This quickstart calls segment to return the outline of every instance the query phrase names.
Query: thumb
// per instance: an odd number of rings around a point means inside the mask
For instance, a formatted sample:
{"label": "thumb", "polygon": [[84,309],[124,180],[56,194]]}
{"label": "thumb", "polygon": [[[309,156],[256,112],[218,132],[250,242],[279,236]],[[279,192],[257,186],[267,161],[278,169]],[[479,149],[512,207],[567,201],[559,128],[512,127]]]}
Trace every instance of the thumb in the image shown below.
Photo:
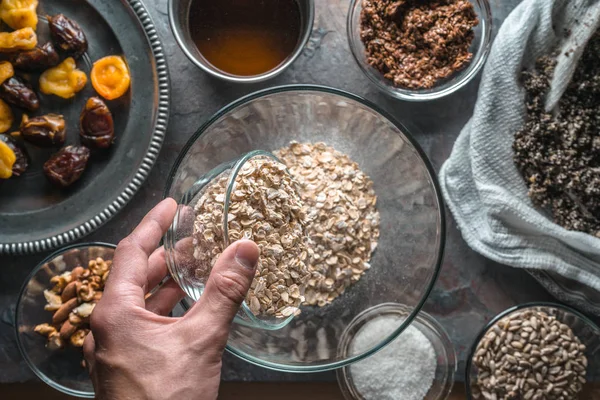
{"label": "thumb", "polygon": [[214,331],[216,337],[222,337],[225,342],[231,323],[245,298],[254,277],[259,254],[258,246],[250,240],[241,240],[232,244],[221,254],[212,270],[203,293],[199,300],[186,315],[185,319],[197,328],[210,326]]}

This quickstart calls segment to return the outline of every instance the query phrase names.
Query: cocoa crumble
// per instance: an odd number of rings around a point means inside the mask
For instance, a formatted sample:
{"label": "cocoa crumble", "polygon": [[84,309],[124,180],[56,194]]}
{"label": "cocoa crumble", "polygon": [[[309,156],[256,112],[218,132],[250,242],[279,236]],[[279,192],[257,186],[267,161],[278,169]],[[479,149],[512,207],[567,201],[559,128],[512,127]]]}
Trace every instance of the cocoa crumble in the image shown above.
{"label": "cocoa crumble", "polygon": [[567,229],[585,232],[600,237],[600,30],[594,34],[586,47],[570,83],[556,109],[549,113],[545,111],[545,98],[549,90],[556,63],[555,57],[543,57],[537,61],[535,69],[522,72],[523,85],[526,90],[527,121],[523,129],[516,133],[513,145],[515,163],[527,183],[533,203],[551,212],[555,222]]}
{"label": "cocoa crumble", "polygon": [[465,67],[471,60],[473,55],[469,50],[474,37],[473,28],[480,23],[473,6],[469,0],[363,0],[361,16],[361,39],[365,46],[368,64],[375,68],[396,86],[411,89],[420,89],[431,88],[437,83]]}

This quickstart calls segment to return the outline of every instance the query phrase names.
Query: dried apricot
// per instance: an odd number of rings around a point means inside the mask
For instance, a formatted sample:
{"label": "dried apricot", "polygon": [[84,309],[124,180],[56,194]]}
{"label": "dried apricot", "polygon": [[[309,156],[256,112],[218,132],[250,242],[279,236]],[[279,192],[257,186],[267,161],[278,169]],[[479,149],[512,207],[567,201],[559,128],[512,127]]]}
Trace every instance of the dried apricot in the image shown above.
{"label": "dried apricot", "polygon": [[8,79],[14,76],[14,69],[11,63],[7,61],[3,61],[1,62],[0,63],[0,84],[1,84]]}
{"label": "dried apricot", "polygon": [[13,123],[14,119],[12,111],[8,104],[2,100],[0,100],[0,133],[3,133],[9,130]]}
{"label": "dried apricot", "polygon": [[70,98],[83,89],[87,82],[87,76],[82,70],[77,70],[75,60],[71,57],[65,59],[62,63],[53,68],[51,68],[42,73],[39,83],[41,92],[45,94],[52,94],[64,98]]}
{"label": "dried apricot", "polygon": [[119,56],[107,56],[96,61],[91,72],[91,79],[94,89],[103,97],[108,100],[112,100],[120,97],[127,92],[130,86],[130,73],[127,65],[123,57]]}
{"label": "dried apricot", "polygon": [[38,5],[38,0],[3,0],[0,4],[0,17],[11,29],[19,29],[28,27],[36,30],[38,19],[36,10]]}
{"label": "dried apricot", "polygon": [[13,172],[12,171],[13,166],[16,160],[16,156],[13,150],[4,142],[0,140],[0,179],[7,179],[11,177]]}
{"label": "dried apricot", "polygon": [[0,52],[14,52],[24,50],[30,50],[35,48],[37,44],[37,36],[33,29],[29,27],[9,32],[0,32]]}

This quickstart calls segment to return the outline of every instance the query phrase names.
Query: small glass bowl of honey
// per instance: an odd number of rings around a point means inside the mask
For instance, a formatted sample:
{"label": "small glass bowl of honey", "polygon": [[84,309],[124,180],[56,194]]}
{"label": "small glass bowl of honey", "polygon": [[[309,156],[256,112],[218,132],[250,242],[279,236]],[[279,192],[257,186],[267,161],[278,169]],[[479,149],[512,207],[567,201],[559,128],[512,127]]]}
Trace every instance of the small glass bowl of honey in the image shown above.
{"label": "small glass bowl of honey", "polygon": [[232,82],[249,83],[263,81],[276,76],[294,62],[309,39],[312,30],[315,12],[314,0],[263,0],[259,2],[242,2],[235,0],[169,0],[169,21],[176,40],[187,57],[197,66],[212,76]]}

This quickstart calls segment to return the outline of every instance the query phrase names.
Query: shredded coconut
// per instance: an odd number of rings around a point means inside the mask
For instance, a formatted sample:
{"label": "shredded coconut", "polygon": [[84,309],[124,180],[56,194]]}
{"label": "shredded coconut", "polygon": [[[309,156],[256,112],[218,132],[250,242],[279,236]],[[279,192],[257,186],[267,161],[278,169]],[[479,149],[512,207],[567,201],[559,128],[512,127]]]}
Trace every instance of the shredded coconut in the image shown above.
{"label": "shredded coconut", "polygon": [[[437,367],[435,351],[429,339],[417,328],[409,326],[403,333],[385,348],[368,358],[350,366],[350,374],[355,387],[365,400],[423,400],[432,385]],[[363,326],[356,335],[350,345],[350,353],[355,354],[363,352],[371,348],[398,328],[404,317],[385,315],[372,320]]]}

